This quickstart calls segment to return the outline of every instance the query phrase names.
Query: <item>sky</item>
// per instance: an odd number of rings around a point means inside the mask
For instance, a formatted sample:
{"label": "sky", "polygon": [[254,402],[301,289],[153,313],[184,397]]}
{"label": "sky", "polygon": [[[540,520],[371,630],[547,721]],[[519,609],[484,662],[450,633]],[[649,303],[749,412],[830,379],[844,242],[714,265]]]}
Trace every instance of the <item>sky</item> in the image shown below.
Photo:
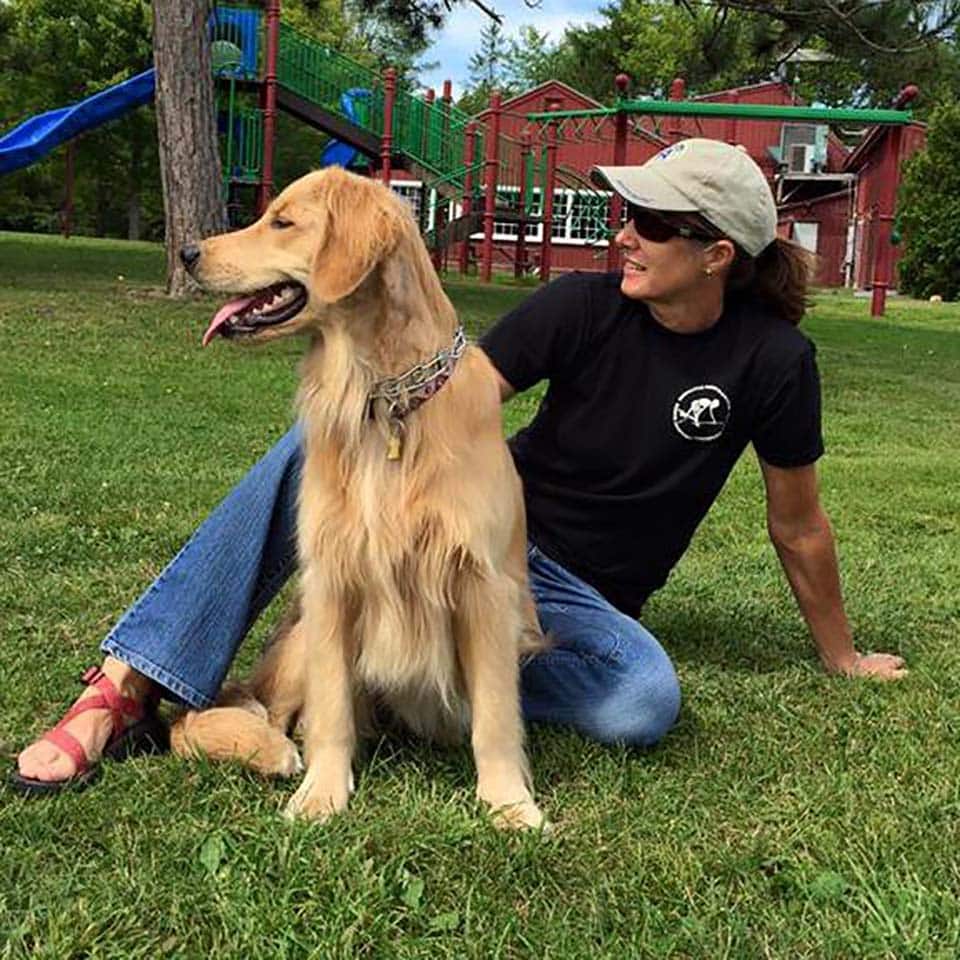
{"label": "sky", "polygon": [[[425,62],[439,61],[439,66],[432,70],[420,72],[421,83],[426,87],[434,86],[439,96],[444,78],[453,81],[454,100],[462,93],[469,75],[467,64],[470,57],[479,48],[480,32],[491,21],[482,11],[469,1],[460,5],[454,6],[443,29],[436,34],[433,45],[422,57]],[[521,26],[529,24],[548,34],[551,41],[558,41],[568,23],[580,24],[601,22],[599,10],[604,0],[541,0],[540,7],[528,7],[524,0],[484,0],[485,4],[502,16],[504,35],[508,38],[515,36]]]}

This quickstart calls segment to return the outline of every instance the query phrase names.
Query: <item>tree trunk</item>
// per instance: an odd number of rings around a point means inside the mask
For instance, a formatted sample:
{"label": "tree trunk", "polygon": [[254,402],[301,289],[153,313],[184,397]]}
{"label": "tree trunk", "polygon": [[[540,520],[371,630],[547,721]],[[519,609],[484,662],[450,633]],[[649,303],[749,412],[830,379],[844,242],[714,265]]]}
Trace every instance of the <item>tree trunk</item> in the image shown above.
{"label": "tree trunk", "polygon": [[181,296],[192,290],[192,282],[180,263],[179,252],[182,245],[225,230],[226,222],[221,193],[221,178],[210,54],[206,26],[209,8],[208,0],[154,0],[154,59],[156,70],[156,90],[155,99],[166,230],[167,291],[170,296]]}

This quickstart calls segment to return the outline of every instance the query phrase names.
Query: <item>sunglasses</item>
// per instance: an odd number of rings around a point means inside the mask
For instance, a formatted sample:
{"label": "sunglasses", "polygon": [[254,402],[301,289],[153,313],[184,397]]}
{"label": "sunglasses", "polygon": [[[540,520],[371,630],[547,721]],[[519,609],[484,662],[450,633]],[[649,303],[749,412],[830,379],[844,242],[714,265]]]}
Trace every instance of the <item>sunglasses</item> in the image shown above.
{"label": "sunglasses", "polygon": [[700,233],[685,225],[676,225],[671,223],[654,211],[647,208],[636,206],[628,202],[626,208],[627,218],[633,225],[635,230],[640,237],[654,243],[664,243],[676,236],[708,242],[713,242],[718,238],[709,236],[705,233]]}

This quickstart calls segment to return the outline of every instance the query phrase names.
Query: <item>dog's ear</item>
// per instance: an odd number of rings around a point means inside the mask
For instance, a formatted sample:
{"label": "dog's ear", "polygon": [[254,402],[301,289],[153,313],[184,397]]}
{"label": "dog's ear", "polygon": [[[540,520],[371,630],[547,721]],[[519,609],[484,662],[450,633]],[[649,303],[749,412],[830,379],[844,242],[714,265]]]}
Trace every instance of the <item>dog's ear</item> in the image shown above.
{"label": "dog's ear", "polygon": [[352,294],[383,258],[396,246],[403,228],[400,214],[391,195],[376,185],[353,177],[346,177],[333,185],[325,198],[326,216],[322,240],[313,265],[310,291],[324,303],[334,303]]}

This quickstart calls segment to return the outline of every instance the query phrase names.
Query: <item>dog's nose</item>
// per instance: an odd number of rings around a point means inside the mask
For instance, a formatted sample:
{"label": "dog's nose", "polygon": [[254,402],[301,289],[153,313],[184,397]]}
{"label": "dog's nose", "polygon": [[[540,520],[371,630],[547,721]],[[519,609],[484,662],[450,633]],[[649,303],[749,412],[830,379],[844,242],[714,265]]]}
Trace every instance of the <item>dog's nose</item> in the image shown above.
{"label": "dog's nose", "polygon": [[184,266],[188,271],[191,270],[199,259],[201,254],[200,247],[195,243],[187,243],[182,246],[180,250],[180,257]]}

